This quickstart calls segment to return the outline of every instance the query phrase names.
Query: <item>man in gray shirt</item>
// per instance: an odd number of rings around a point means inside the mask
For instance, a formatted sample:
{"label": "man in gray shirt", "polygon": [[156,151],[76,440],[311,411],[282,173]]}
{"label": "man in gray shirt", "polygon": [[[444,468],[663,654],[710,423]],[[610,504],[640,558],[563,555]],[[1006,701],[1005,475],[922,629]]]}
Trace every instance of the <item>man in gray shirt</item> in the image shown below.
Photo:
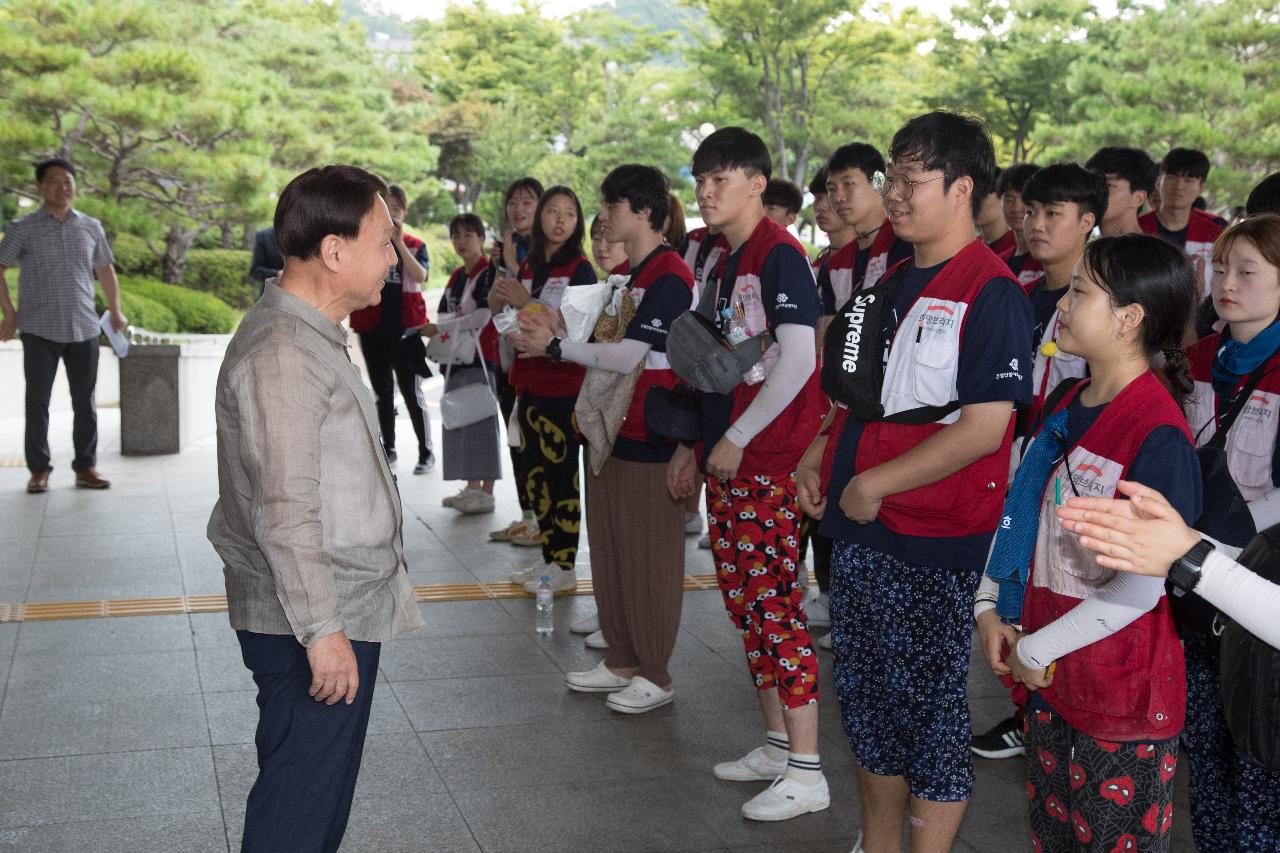
{"label": "man in gray shirt", "polygon": [[[9,341],[20,329],[24,355],[26,419],[25,428],[25,457],[31,476],[26,490],[30,493],[44,493],[52,467],[48,442],[49,404],[59,360],[65,363],[74,414],[73,437],[75,455],[72,464],[79,488],[106,489],[111,485],[96,472],[97,420],[94,396],[99,354],[99,322],[94,303],[94,276],[99,279],[108,307],[111,326],[119,332],[128,324],[120,309],[119,290],[111,250],[100,222],[73,209],[76,190],[75,170],[68,161],[53,158],[36,166],[37,186],[44,203],[38,211],[12,223],[0,244],[0,341]],[[20,265],[18,310],[13,307],[5,274],[8,268]]]}
{"label": "man in gray shirt", "polygon": [[280,277],[267,280],[263,296],[245,316],[228,347],[216,387],[219,498],[208,524],[208,537],[223,561],[231,623],[258,688],[260,718],[255,738],[260,773],[248,797],[242,851],[337,851],[346,827],[370,713],[381,643],[423,625],[403,561],[402,512],[397,486],[382,449],[373,399],[349,357],[346,331],[339,325],[351,311],[378,301],[387,267],[396,260],[391,241],[394,227],[382,196],[386,184],[367,172],[351,166],[328,166],[303,172],[286,187],[278,200],[274,228],[286,263]]}

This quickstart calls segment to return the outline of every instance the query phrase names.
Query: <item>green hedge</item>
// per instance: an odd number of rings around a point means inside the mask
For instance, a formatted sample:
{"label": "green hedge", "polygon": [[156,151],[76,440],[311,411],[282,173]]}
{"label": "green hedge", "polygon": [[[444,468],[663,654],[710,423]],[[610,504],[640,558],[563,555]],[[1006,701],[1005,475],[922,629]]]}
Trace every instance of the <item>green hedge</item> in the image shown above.
{"label": "green hedge", "polygon": [[[140,278],[126,277],[121,279],[122,291],[125,295],[136,295],[160,304],[173,313],[177,321],[177,331],[198,334],[226,334],[233,330],[238,320],[238,315],[229,305],[211,294]],[[146,326],[130,318],[134,324]]]}
{"label": "green hedge", "polygon": [[231,306],[243,309],[251,306],[258,296],[259,285],[247,278],[251,260],[251,252],[223,249],[193,249],[188,252],[187,263],[183,278],[183,286],[212,294]]}
{"label": "green hedge", "polygon": [[119,275],[138,276],[157,279],[162,277],[162,262],[150,249],[142,238],[132,234],[122,233],[116,236],[113,246],[113,254],[115,258],[115,266]]}
{"label": "green hedge", "polygon": [[[161,303],[122,286],[121,295],[121,309],[132,326],[153,332],[172,333],[180,331],[178,319],[175,312]],[[106,310],[106,303],[100,285],[95,285],[95,309],[99,316]]]}

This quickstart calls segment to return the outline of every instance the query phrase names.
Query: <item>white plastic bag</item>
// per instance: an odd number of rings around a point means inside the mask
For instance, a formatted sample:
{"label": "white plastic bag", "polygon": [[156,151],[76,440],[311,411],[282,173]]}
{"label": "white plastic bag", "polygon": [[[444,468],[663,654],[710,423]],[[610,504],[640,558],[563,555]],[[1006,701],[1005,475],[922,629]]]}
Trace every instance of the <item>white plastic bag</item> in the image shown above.
{"label": "white plastic bag", "polygon": [[559,310],[564,318],[567,340],[579,342],[588,341],[605,306],[609,304],[614,293],[615,286],[609,282],[570,287],[566,289]]}

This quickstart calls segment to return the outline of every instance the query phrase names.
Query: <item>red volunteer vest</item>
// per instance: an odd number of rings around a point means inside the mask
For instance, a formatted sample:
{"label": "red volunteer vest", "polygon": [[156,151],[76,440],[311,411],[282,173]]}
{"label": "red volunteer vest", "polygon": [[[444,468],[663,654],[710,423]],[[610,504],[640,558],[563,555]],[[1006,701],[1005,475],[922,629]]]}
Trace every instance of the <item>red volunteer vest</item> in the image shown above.
{"label": "red volunteer vest", "polygon": [[[542,397],[576,397],[585,374],[585,368],[569,362],[554,362],[545,357],[517,358],[511,367],[509,381],[519,394],[530,394]],[[558,310],[564,293],[579,266],[590,263],[586,256],[581,255],[567,263],[550,269],[538,297],[549,309]],[[534,274],[531,262],[527,258],[520,266],[518,277],[527,290],[532,293]]]}
{"label": "red volunteer vest", "polygon": [[[779,415],[746,446],[738,474],[740,478],[757,474],[776,475],[793,473],[801,457],[816,434],[828,409],[828,403],[820,388],[819,372],[815,369],[797,395]],[[730,304],[742,303],[748,331],[752,336],[764,332],[768,324],[763,308],[760,276],[767,256],[777,245],[787,245],[806,257],[803,247],[788,231],[763,216],[755,230],[742,247],[730,296]],[[731,424],[747,409],[765,383],[750,385],[742,382],[732,392]],[[720,287],[721,296],[726,292],[722,282],[728,255],[727,251],[718,260],[710,283]],[[763,360],[768,370],[776,362],[778,345],[774,344]]]}
{"label": "red volunteer vest", "polygon": [[[1203,260],[1202,283],[1202,297],[1209,296],[1212,274],[1212,254],[1213,244],[1223,229],[1211,216],[1197,209],[1191,209],[1183,250],[1194,261]],[[1159,235],[1157,214],[1153,211],[1139,217],[1139,225],[1143,232],[1150,235]]]}
{"label": "red volunteer vest", "polygon": [[[420,283],[412,281],[401,275],[401,323],[404,328],[411,328],[423,325],[428,322],[427,310]],[[381,313],[381,303],[354,311],[350,316],[350,324],[352,331],[359,333],[373,331],[378,325]],[[404,242],[412,255],[424,242],[409,234],[404,234]]]}
{"label": "red volunteer vest", "polygon": [[[638,441],[645,441],[644,400],[650,388],[655,387],[673,388],[680,379],[671,368],[665,352],[650,351],[645,355],[643,370],[637,380],[627,415],[619,432],[620,436]],[[689,289],[692,307],[693,275],[677,251],[668,248],[649,259],[639,273],[639,277],[629,283],[628,290],[638,308],[648,288],[665,275],[677,276]]]}
{"label": "red volunteer vest", "polygon": [[[468,271],[465,266],[460,266],[453,270],[445,287],[445,292],[441,300],[442,311],[446,309],[450,295],[460,296],[470,287],[473,295],[475,286],[485,274],[490,265],[488,257],[483,255],[472,270]],[[494,326],[489,321],[480,332],[479,339],[480,354],[490,365],[499,363],[498,340],[499,336]],[[484,302],[477,302],[476,308],[487,308]]]}
{"label": "red volunteer vest", "polygon": [[[1280,422],[1280,352],[1268,359],[1265,373],[1227,434],[1226,447],[1229,471],[1246,501],[1256,500],[1274,489],[1272,463]],[[1227,414],[1212,386],[1212,367],[1220,341],[1220,334],[1212,334],[1193,345],[1186,353],[1195,387],[1184,405],[1185,414],[1198,447],[1211,441],[1217,429],[1217,418]],[[1233,392],[1237,391],[1249,380],[1247,376],[1239,378]]]}
{"label": "red volunteer vest", "polygon": [[874,285],[886,271],[889,254],[896,240],[896,235],[888,219],[885,218],[870,247],[870,255],[864,275],[860,282],[853,282],[858,244],[855,239],[831,255],[828,264],[828,274],[834,295],[837,310],[850,299],[854,290],[861,290]]}
{"label": "red volunteer vest", "polygon": [[1007,263],[1016,249],[1016,238],[1013,231],[1010,228],[1002,237],[995,241],[989,246],[992,250],[999,258]]}
{"label": "red volunteer vest", "polygon": [[1040,261],[1032,257],[1028,256],[1025,261],[1022,268],[1017,277],[1025,292],[1029,292],[1031,288],[1044,274],[1044,268]]}
{"label": "red volunteer vest", "polygon": [[[1009,278],[1009,268],[979,239],[975,239],[948,262],[925,288],[900,324],[890,349],[882,398],[887,415],[925,405],[944,405],[957,399],[956,383],[960,352],[964,344],[964,318],[983,287],[993,278]],[[878,517],[886,527],[899,534],[935,538],[954,538],[993,532],[1000,516],[1007,479],[1014,419],[1012,413],[1000,449],[938,482],[885,498]],[[903,454],[959,418],[956,411],[941,421],[917,426],[876,421],[865,425],[856,454],[855,471],[865,471]]]}
{"label": "red volunteer vest", "polygon": [[[1114,577],[1115,572],[1098,566],[1093,553],[1079,545],[1074,535],[1061,527],[1055,515],[1054,477],[1060,479],[1063,495],[1071,494],[1070,481],[1083,497],[1114,497],[1117,481],[1125,479],[1145,438],[1159,426],[1174,425],[1191,439],[1184,416],[1161,382],[1149,371],[1130,383],[1103,411],[1050,477],[1042,494],[1039,531],[1021,615],[1026,632],[1037,631],[1065,614]],[[1046,700],[1072,727],[1095,738],[1112,741],[1163,740],[1179,734],[1185,722],[1186,682],[1184,659],[1166,595],[1162,595],[1155,608],[1115,634],[1058,659],[1052,685],[1042,691]],[[1089,382],[1083,379],[1059,405],[1059,411]]]}
{"label": "red volunteer vest", "polygon": [[[728,243],[722,234],[710,235],[704,226],[688,233],[687,246],[684,255],[684,261],[693,274],[695,298],[700,293],[708,278],[717,268],[720,260],[728,254]],[[704,251],[704,245],[708,240],[713,241],[711,246]],[[704,261],[699,267],[698,258],[701,253]]]}

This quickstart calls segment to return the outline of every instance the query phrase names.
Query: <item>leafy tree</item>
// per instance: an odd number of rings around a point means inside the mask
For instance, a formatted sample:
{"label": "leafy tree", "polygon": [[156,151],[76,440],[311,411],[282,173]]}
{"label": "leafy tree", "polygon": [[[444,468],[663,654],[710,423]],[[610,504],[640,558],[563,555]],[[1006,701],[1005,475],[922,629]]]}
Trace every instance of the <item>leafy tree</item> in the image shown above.
{"label": "leafy tree", "polygon": [[945,72],[942,94],[929,100],[935,105],[967,111],[982,117],[1013,162],[1032,161],[1041,144],[1034,132],[1037,126],[1066,123],[1073,103],[1065,84],[1073,63],[1081,54],[1087,26],[1096,21],[1096,12],[1088,0],[969,0],[952,7],[952,22],[941,30],[933,61]]}
{"label": "leafy tree", "polygon": [[1206,151],[1215,165],[1208,178],[1209,194],[1214,201],[1242,203],[1253,182],[1280,166],[1280,128],[1274,118],[1280,114],[1280,4],[1272,0],[1227,0],[1223,2],[1170,1],[1162,7],[1125,6],[1118,17],[1095,25],[1067,82],[1066,95],[1072,105],[1072,121],[1043,127],[1039,132],[1052,146],[1053,155],[1085,158],[1102,145],[1136,145],[1158,160],[1173,146],[1195,147]]}

